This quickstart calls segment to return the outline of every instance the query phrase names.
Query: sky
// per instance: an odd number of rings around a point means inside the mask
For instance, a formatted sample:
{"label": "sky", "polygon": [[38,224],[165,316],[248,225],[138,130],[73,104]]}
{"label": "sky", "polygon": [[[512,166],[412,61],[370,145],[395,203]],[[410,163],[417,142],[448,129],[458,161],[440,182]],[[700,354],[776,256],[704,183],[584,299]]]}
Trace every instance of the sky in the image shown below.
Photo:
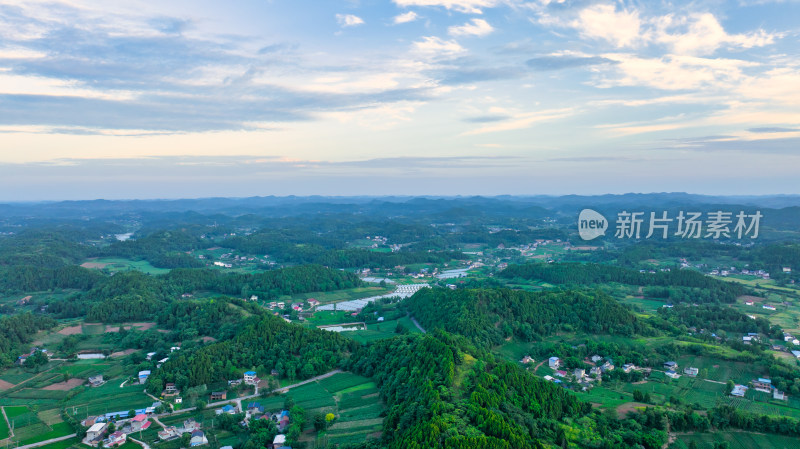
{"label": "sky", "polygon": [[0,201],[286,195],[410,195],[587,194],[678,191],[712,194],[800,194],[800,1],[739,0],[651,1],[535,0],[174,0],[168,1],[0,0]]}

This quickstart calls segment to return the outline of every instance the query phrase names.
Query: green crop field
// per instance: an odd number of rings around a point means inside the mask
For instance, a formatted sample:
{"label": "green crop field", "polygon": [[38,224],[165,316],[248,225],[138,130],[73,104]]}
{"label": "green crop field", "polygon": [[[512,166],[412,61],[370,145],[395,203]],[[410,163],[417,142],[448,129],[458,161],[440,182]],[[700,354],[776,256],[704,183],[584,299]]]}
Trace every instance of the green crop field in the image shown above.
{"label": "green crop field", "polygon": [[108,258],[98,258],[84,261],[89,263],[106,264],[105,269],[111,272],[137,270],[149,274],[164,274],[169,272],[169,269],[157,268],[152,265],[147,260],[134,261],[129,259],[110,257]]}
{"label": "green crop field", "polygon": [[9,435],[9,428],[7,424],[6,423],[5,419],[0,419],[0,440],[2,440],[8,437]]}
{"label": "green crop field", "polygon": [[730,449],[795,449],[799,446],[798,439],[784,436],[760,434],[748,432],[731,431],[731,432],[698,433],[686,434],[681,434],[677,436],[677,440],[668,447],[671,449],[688,449],[690,442],[694,441],[698,446],[699,449],[712,449],[715,442],[728,442]]}
{"label": "green crop field", "polygon": [[632,401],[632,394],[628,393],[611,390],[604,387],[596,387],[586,392],[579,392],[575,394],[582,400],[604,409],[615,409],[621,405]]}
{"label": "green crop field", "polygon": [[154,402],[152,398],[143,393],[141,386],[137,385],[126,386],[120,389],[118,382],[109,382],[104,385],[94,388],[84,387],[83,391],[67,401],[66,405],[68,408],[73,407],[77,407],[79,411],[78,417],[83,418],[86,414],[91,415],[104,414],[104,413],[143,408],[149,406]]}
{"label": "green crop field", "polygon": [[66,422],[62,422],[49,426],[43,423],[39,425],[26,427],[19,430],[15,429],[15,439],[18,439],[21,445],[25,445],[40,442],[74,433],[73,429]]}
{"label": "green crop field", "polygon": [[376,436],[380,434],[383,420],[380,415],[384,408],[378,395],[378,390],[374,382],[367,378],[350,373],[340,373],[335,375],[307,385],[290,390],[289,395],[312,416],[317,413],[333,413],[337,418],[328,429],[317,434],[315,443],[316,447],[325,446],[330,443],[342,445],[343,444],[363,442],[370,435]]}
{"label": "green crop field", "polygon": [[408,317],[403,317],[397,320],[392,320],[373,324],[369,324],[367,330],[352,331],[344,332],[341,334],[361,343],[366,343],[396,336],[395,332],[398,324],[400,324],[404,327],[411,333],[422,333]]}
{"label": "green crop field", "polygon": [[83,449],[87,446],[81,445],[80,441],[76,438],[71,438],[73,439],[69,439],[53,443],[37,447],[40,449],[66,449],[73,448],[79,449]]}
{"label": "green crop field", "polygon": [[314,292],[280,296],[276,301],[304,301],[312,298],[318,300],[321,304],[358,299],[381,295],[392,292],[394,287],[383,288],[378,286],[370,286],[368,287],[362,287],[338,290],[329,292]]}

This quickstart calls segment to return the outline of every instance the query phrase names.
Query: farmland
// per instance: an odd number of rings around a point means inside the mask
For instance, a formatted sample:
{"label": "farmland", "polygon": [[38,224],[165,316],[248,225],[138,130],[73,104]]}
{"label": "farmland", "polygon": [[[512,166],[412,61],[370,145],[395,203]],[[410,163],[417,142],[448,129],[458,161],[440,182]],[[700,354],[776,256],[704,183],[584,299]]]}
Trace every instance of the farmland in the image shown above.
{"label": "farmland", "polygon": [[380,415],[383,409],[375,383],[366,378],[349,373],[340,373],[325,379],[292,390],[287,394],[294,398],[297,404],[305,408],[309,415],[333,413],[336,417],[334,423],[326,430],[316,435],[306,433],[304,437],[306,441],[315,440],[318,448],[321,443],[343,444],[363,441],[369,436],[375,437],[380,434],[382,427],[382,419]]}
{"label": "farmland", "polygon": [[733,431],[723,432],[683,434],[677,434],[677,441],[670,445],[668,449],[688,449],[691,442],[696,442],[698,449],[712,449],[714,443],[727,442],[730,449],[750,449],[754,448],[765,449],[794,449],[798,447],[797,439],[778,435],[769,435],[749,432]]}
{"label": "farmland", "polygon": [[167,269],[154,267],[151,263],[145,260],[134,260],[112,257],[105,258],[96,258],[85,261],[82,265],[88,268],[93,268],[106,270],[112,273],[123,271],[135,270],[154,275],[167,273],[171,270]]}

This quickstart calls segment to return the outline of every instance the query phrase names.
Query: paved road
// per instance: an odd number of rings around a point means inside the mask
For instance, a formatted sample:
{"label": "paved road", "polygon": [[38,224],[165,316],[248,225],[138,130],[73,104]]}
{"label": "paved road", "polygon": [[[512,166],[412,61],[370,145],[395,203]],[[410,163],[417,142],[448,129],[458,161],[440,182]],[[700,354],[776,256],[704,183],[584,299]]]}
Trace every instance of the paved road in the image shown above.
{"label": "paved road", "polygon": [[[319,376],[294,384],[272,390],[270,393],[284,393],[289,390],[306,384],[327,378],[342,372],[343,371],[337,369]],[[243,400],[259,398],[258,390],[256,387],[256,393],[254,394],[238,398],[210,403],[206,405],[206,408],[212,408],[221,406],[232,403],[238,406],[241,412],[241,404]],[[155,421],[163,427],[165,426],[156,420],[159,417],[167,416],[195,411],[196,407],[192,407],[179,410],[169,414],[165,413],[158,415],[152,415]]]}
{"label": "paved road", "polygon": [[75,438],[77,435],[73,433],[73,434],[60,437],[47,440],[40,442],[22,446],[17,447],[16,449],[26,449],[38,447],[57,442],[73,438]]}
{"label": "paved road", "polygon": [[144,449],[150,449],[150,447],[148,444],[130,437],[129,435],[127,438],[127,439],[136,443],[142,446],[143,448]]}

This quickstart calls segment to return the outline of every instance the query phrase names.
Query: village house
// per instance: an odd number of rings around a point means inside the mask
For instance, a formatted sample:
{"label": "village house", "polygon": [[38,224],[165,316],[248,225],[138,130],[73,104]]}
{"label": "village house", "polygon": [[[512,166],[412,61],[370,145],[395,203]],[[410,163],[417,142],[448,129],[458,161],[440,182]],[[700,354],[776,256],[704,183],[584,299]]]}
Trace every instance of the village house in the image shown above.
{"label": "village house", "polygon": [[272,445],[273,449],[278,449],[285,445],[286,441],[286,436],[281,434],[274,436],[273,444]]}
{"label": "village house", "polygon": [[223,414],[230,414],[232,415],[236,413],[236,408],[229,404],[224,406],[220,409],[216,410],[216,415]]}
{"label": "village house", "polygon": [[176,427],[172,426],[167,426],[162,430],[158,432],[158,436],[161,441],[167,441],[178,438],[182,435],[181,434]]}
{"label": "village house", "polygon": [[676,362],[672,361],[668,361],[664,363],[663,367],[667,370],[675,370],[678,368],[678,364]]}
{"label": "village house", "polygon": [[673,379],[677,379],[681,377],[681,375],[674,371],[670,370],[667,370],[665,374],[666,376],[671,378]]}
{"label": "village house", "polygon": [[615,367],[614,366],[610,361],[607,361],[600,367],[603,372],[613,371]]}
{"label": "village house", "polygon": [[169,395],[176,394],[179,392],[178,391],[174,383],[166,383],[164,393],[164,395]]}
{"label": "village house", "polygon": [[[102,422],[102,418],[97,416],[88,416],[87,418],[82,421],[81,420],[81,425],[86,427],[90,427],[94,425],[94,424],[98,422]],[[99,421],[97,420],[100,419]]]}
{"label": "village house", "polygon": [[753,387],[758,391],[769,393],[772,391],[772,386],[771,379],[763,378],[759,378],[752,381]]}
{"label": "village house", "polygon": [[198,430],[202,427],[198,422],[191,418],[189,418],[183,422],[183,428],[181,433],[190,433],[196,430]]}
{"label": "village house", "polygon": [[88,379],[89,384],[93,387],[97,387],[102,385],[105,383],[102,375],[97,375],[95,376],[90,376]]}
{"label": "village house", "polygon": [[695,367],[688,367],[684,369],[684,374],[685,374],[691,377],[696,377],[699,373],[699,369]]}
{"label": "village house", "polygon": [[594,363],[596,363],[604,359],[599,355],[594,355],[591,357],[591,361]]}
{"label": "village house", "polygon": [[534,363],[534,359],[532,358],[528,355],[526,355],[521,361],[522,364],[527,364]]}
{"label": "village house", "polygon": [[590,370],[590,375],[592,375],[596,377],[599,377],[602,373],[602,372],[601,368],[597,367],[592,367]]}
{"label": "village house", "polygon": [[247,413],[251,415],[259,414],[263,414],[265,410],[263,406],[258,402],[252,402],[247,404]]}
{"label": "village house", "polygon": [[735,385],[731,393],[732,396],[740,397],[744,397],[745,394],[748,389],[749,388],[743,385]]}
{"label": "village house", "polygon": [[781,400],[785,401],[788,400],[788,396],[783,392],[777,389],[773,389],[773,398],[777,400]]}
{"label": "village house", "polygon": [[766,304],[761,307],[764,309],[774,311],[776,310],[775,306],[774,306],[770,304]]}
{"label": "village house", "polygon": [[151,372],[150,370],[143,370],[138,373],[138,379],[140,384],[145,384],[147,380],[148,377],[150,376]]}
{"label": "village house", "polygon": [[261,380],[257,377],[257,373],[254,371],[248,371],[244,373],[244,383],[250,385],[257,385],[260,381]]}
{"label": "village house", "polygon": [[573,374],[576,379],[576,380],[580,380],[584,378],[585,374],[585,369],[580,368],[576,368],[573,372]]}
{"label": "village house", "polygon": [[196,430],[191,432],[190,447],[194,447],[208,444],[208,441],[203,431],[201,430]]}
{"label": "village house", "polygon": [[108,424],[101,422],[97,422],[88,429],[86,433],[86,440],[90,442],[95,441],[101,439],[105,432]]}
{"label": "village house", "polygon": [[120,431],[116,431],[110,435],[105,445],[108,447],[118,446],[124,444],[127,438],[127,434]]}
{"label": "village house", "polygon": [[148,429],[151,423],[148,419],[146,414],[139,414],[131,419],[131,430],[134,432],[142,431]]}
{"label": "village house", "polygon": [[634,370],[636,368],[634,364],[628,363],[630,364],[624,364],[622,367],[623,372],[628,373],[629,373]]}
{"label": "village house", "polygon": [[556,369],[560,367],[561,362],[559,358],[557,357],[550,357],[549,360],[549,367],[553,369]]}
{"label": "village house", "polygon": [[213,401],[226,400],[227,395],[227,391],[215,391],[217,392],[212,392],[210,396],[210,400]]}

